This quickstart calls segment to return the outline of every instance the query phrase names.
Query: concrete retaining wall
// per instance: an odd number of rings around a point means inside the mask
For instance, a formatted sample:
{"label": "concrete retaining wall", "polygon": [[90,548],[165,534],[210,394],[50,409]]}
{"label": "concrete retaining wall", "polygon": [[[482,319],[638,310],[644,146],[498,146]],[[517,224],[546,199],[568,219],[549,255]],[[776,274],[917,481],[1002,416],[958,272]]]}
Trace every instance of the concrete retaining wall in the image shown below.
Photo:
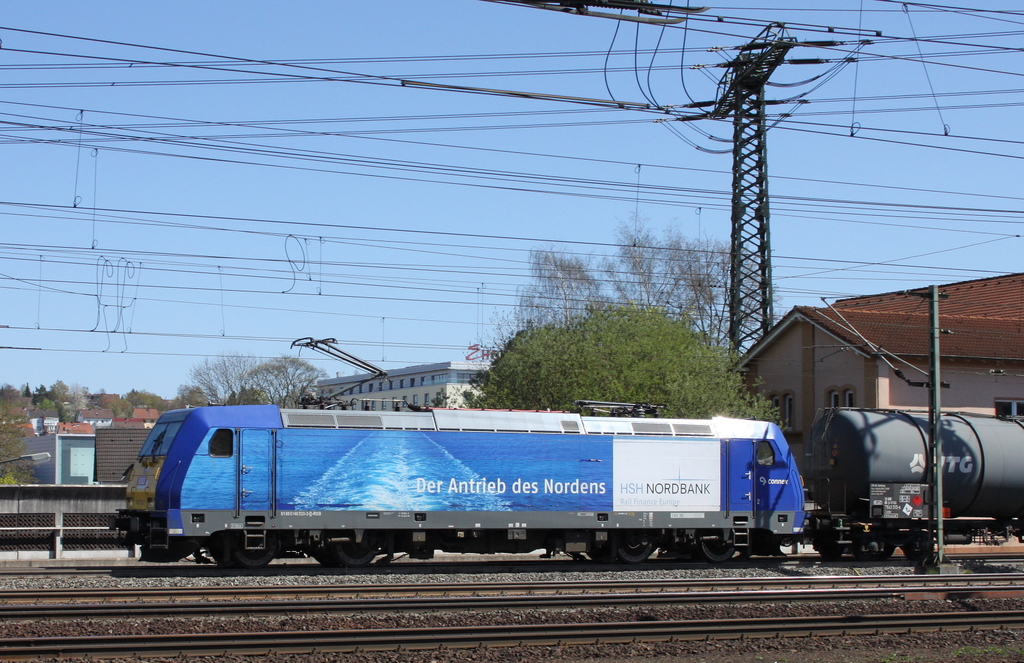
{"label": "concrete retaining wall", "polygon": [[125,485],[0,485],[0,560],[79,559],[120,559],[135,556],[116,544],[116,533],[109,530],[109,518],[125,505]]}

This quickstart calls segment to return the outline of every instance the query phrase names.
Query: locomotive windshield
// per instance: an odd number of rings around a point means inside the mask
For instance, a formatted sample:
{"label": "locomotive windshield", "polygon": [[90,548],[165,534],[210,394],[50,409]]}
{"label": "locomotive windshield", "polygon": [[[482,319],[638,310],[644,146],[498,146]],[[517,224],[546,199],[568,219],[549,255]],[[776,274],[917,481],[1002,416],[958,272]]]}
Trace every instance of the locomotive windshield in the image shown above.
{"label": "locomotive windshield", "polygon": [[185,419],[186,413],[179,415],[168,415],[160,418],[148,436],[139,453],[139,457],[166,455],[167,450]]}

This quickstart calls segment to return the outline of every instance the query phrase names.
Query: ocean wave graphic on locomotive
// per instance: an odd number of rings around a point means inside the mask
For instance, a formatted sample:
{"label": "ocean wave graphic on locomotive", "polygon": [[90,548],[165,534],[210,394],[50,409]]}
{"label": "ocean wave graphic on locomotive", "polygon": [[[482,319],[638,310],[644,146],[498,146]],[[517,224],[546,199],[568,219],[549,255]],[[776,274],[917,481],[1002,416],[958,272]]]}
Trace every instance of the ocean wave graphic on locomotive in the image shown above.
{"label": "ocean wave graphic on locomotive", "polygon": [[[494,511],[508,509],[509,503],[494,494],[499,486],[497,481],[480,475],[426,435],[389,431],[375,431],[368,434],[307,489],[298,494],[290,506],[286,497],[281,507],[301,510],[334,509],[389,510],[463,510]],[[425,490],[428,480],[424,477],[446,477],[445,491],[432,493]],[[464,487],[467,491],[450,493],[451,481],[458,487]],[[310,459],[311,464],[321,465],[321,459]]]}
{"label": "ocean wave graphic on locomotive", "polygon": [[284,511],[334,510],[387,511],[552,511],[605,510],[612,508],[613,440],[556,436],[524,436],[518,433],[382,431],[333,431],[327,444],[308,431],[284,436],[279,454],[278,508]]}

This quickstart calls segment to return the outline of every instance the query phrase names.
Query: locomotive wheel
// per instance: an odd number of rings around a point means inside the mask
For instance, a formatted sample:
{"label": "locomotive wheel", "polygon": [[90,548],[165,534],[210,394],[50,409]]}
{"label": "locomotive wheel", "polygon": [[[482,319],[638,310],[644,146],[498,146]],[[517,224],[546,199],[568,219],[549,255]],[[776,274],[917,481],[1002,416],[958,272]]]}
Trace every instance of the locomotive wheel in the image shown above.
{"label": "locomotive wheel", "polygon": [[655,550],[655,546],[650,534],[640,531],[633,531],[620,536],[616,550],[617,557],[623,562],[632,564],[642,562],[649,558]]}
{"label": "locomotive wheel", "polygon": [[700,537],[698,548],[700,554],[703,559],[710,563],[721,563],[732,559],[736,553],[736,549],[733,543],[730,535],[726,535],[725,531],[718,530],[717,532],[713,531],[704,532]]}
{"label": "locomotive wheel", "polygon": [[362,542],[358,543],[350,541],[339,541],[329,544],[327,548],[330,558],[334,564],[349,567],[360,567],[369,564],[379,553],[375,537],[366,534]]}
{"label": "locomotive wheel", "polygon": [[232,559],[230,551],[231,549],[231,543],[227,538],[223,532],[214,534],[207,548],[209,553],[212,557],[219,568],[231,568],[237,566]]}
{"label": "locomotive wheel", "polygon": [[592,550],[583,554],[591,561],[596,563],[607,564],[615,563],[617,555],[615,551],[609,546],[604,546],[604,547]]}
{"label": "locomotive wheel", "polygon": [[276,538],[268,534],[266,538],[266,547],[254,550],[247,550],[237,545],[232,548],[230,558],[234,565],[242,568],[251,569],[261,568],[267,566],[279,553],[280,547]]}

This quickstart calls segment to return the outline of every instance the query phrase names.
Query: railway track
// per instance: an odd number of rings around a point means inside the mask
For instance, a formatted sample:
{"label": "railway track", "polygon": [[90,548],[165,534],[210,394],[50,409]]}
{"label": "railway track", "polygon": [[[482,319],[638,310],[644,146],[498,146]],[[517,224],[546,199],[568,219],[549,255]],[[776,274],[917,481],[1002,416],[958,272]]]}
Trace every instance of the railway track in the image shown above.
{"label": "railway track", "polygon": [[[1024,574],[976,574],[959,576],[839,576],[691,579],[621,579],[586,581],[403,583],[225,587],[128,587],[0,591],[0,624],[6,625],[0,639],[0,660],[34,660],[48,658],[146,658],[170,656],[270,655],[321,652],[388,651],[451,648],[675,642],[761,638],[801,638],[835,635],[877,635],[881,634],[1024,628],[1024,609],[1014,611],[1024,597]],[[1014,598],[1011,602],[955,604],[964,610],[950,614],[944,604],[911,601]],[[741,619],[706,619],[710,614],[754,616]],[[871,601],[906,600],[901,608]],[[834,609],[853,600],[863,601],[864,608],[849,607]],[[191,632],[186,635],[160,634],[162,628]],[[95,626],[102,620],[126,626]],[[301,623],[305,626],[284,632],[279,629]],[[262,633],[250,620],[264,620]],[[919,614],[861,614],[912,611]],[[211,633],[235,628],[247,632]],[[829,616],[804,616],[818,611]]]}
{"label": "railway track", "polygon": [[704,641],[746,638],[807,638],[814,637],[1024,628],[1024,611],[998,611],[826,617],[795,617],[751,619],[609,622],[601,623],[417,628],[255,632],[173,635],[138,635],[92,636],[85,638],[12,638],[0,640],[0,660],[34,660],[42,658],[92,657],[96,658],[129,657],[305,654],[331,652],[420,650],[449,648],[588,645],[618,643]]}
{"label": "railway track", "polygon": [[979,592],[990,589],[1006,592],[1024,589],[1024,574],[1007,573],[1003,574],[973,574],[957,576],[904,575],[729,578],[685,578],[566,581],[419,583],[231,586],[221,587],[131,587],[28,589],[0,589],[0,607],[30,604],[61,604],[78,603],[220,601],[310,599],[368,599],[414,597],[466,597],[546,595],[678,594],[697,594],[766,591],[819,592],[831,590],[845,591],[853,589],[886,588],[901,591],[936,592],[938,587]]}
{"label": "railway track", "polygon": [[[438,561],[418,561],[400,558],[390,563],[379,563],[357,568],[337,568],[325,567],[311,560],[289,560],[256,570],[225,569],[202,563],[154,565],[138,563],[113,566],[83,566],[47,564],[32,567],[0,566],[0,579],[7,577],[186,577],[269,577],[287,575],[314,576],[454,574],[467,573],[603,572],[608,571],[721,569],[747,569],[852,568],[912,567],[916,564],[898,555],[888,560],[875,562],[859,562],[848,556],[836,561],[825,561],[816,553],[804,553],[785,557],[765,558],[711,565],[703,561],[653,558],[641,565],[609,564],[576,561],[568,557],[547,559],[536,556],[461,556],[454,562],[449,555]],[[1024,564],[1024,556],[1020,551],[1008,552],[949,554],[951,561],[963,564]]]}
{"label": "railway track", "polygon": [[632,594],[575,594],[511,596],[466,596],[399,598],[360,598],[356,599],[207,601],[133,603],[16,605],[0,606],[0,620],[121,619],[205,617],[306,616],[313,614],[426,613],[435,612],[505,610],[605,608],[644,608],[701,604],[760,604],[773,602],[796,603],[894,599],[913,600],[948,600],[1024,598],[1024,587],[936,587],[926,590],[851,588],[836,590],[773,590],[769,591],[667,592]]}
{"label": "railway track", "polygon": [[1024,578],[1010,573],[962,577],[906,576],[684,580],[440,584],[282,587],[122,588],[59,590],[0,590],[0,620],[65,620],[175,617],[306,616],[314,614],[419,613],[462,611],[649,607],[662,606],[829,602],[891,599],[912,600],[1024,599]]}

